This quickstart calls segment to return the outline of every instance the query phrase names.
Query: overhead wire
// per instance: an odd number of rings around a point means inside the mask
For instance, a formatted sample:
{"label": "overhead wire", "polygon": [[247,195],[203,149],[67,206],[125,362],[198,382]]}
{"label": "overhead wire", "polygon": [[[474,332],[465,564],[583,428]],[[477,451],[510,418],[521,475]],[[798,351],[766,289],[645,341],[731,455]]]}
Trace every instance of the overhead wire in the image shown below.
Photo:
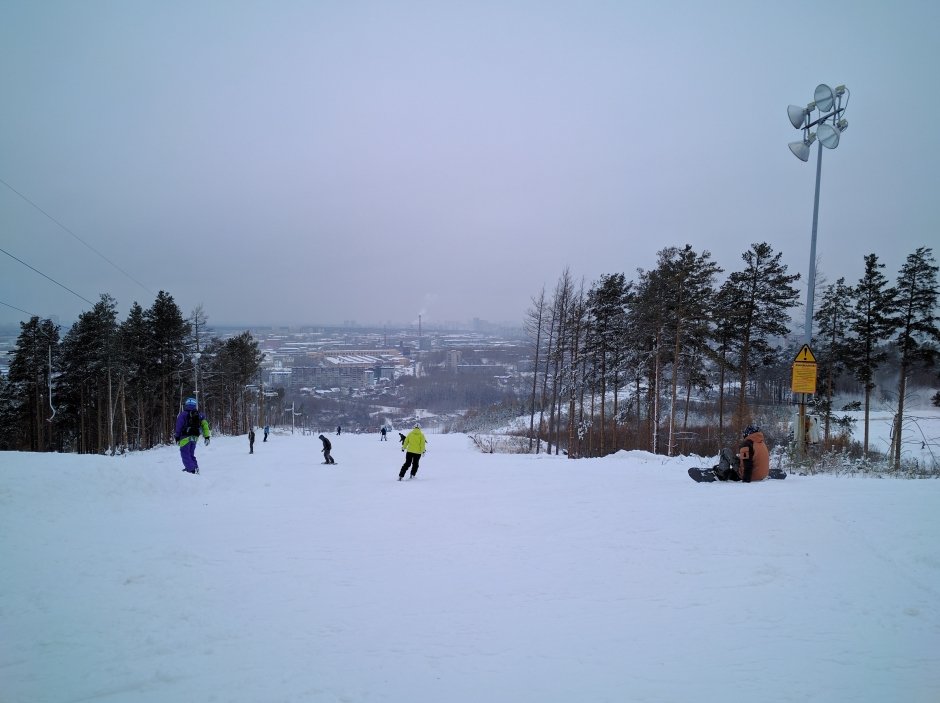
{"label": "overhead wire", "polygon": [[155,295],[147,287],[87,242],[25,195],[16,189],[0,177],[0,183],[46,217],[64,231],[69,234],[90,250],[143,289],[150,295]]}
{"label": "overhead wire", "polygon": [[10,304],[0,300],[0,305],[3,305],[12,309],[30,316],[31,317],[39,317],[38,315],[22,309]]}
{"label": "overhead wire", "polygon": [[39,274],[48,280],[54,283],[77,297],[93,306],[96,304],[51,277],[10,253],[0,247],[0,251],[8,256]]}

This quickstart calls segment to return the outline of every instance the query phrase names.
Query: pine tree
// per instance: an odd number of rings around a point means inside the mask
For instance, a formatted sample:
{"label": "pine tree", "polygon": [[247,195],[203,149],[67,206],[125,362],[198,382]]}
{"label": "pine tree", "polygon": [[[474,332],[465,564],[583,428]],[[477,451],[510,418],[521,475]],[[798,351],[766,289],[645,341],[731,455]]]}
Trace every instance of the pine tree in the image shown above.
{"label": "pine tree", "polygon": [[613,380],[613,391],[616,396],[619,383],[618,363],[622,350],[622,336],[624,324],[625,304],[629,288],[622,273],[602,275],[599,282],[589,291],[587,299],[588,321],[587,344],[594,352],[599,365],[597,378],[600,384],[600,426],[599,455],[606,455],[608,448],[606,406],[609,381]]}
{"label": "pine tree", "polygon": [[181,407],[184,393],[195,392],[188,384],[184,385],[181,375],[183,369],[192,362],[188,357],[186,340],[190,333],[190,327],[170,294],[160,290],[152,306],[143,314],[148,326],[148,363],[153,370],[157,388],[151,404],[152,412],[151,434],[155,442],[162,443],[170,441],[174,428],[175,417]]}
{"label": "pine tree", "polygon": [[711,316],[713,324],[713,345],[710,355],[717,367],[718,403],[719,424],[718,429],[718,450],[726,445],[728,438],[725,433],[725,394],[729,376],[737,372],[739,368],[735,361],[738,344],[736,333],[739,318],[744,310],[737,303],[738,292],[735,283],[729,279],[718,290]]}
{"label": "pine tree", "polygon": [[123,374],[123,396],[124,400],[122,425],[125,445],[134,449],[148,448],[152,446],[149,422],[151,405],[150,401],[157,387],[154,365],[147,350],[151,346],[149,326],[143,308],[135,301],[131,307],[127,317],[119,326],[119,344]]}
{"label": "pine tree", "polygon": [[893,335],[895,323],[892,313],[896,292],[881,272],[885,264],[879,263],[877,255],[873,253],[864,257],[865,265],[864,274],[852,290],[854,302],[849,327],[855,341],[848,349],[847,366],[856,380],[864,385],[864,410],[863,451],[867,457],[869,449],[869,424],[872,391],[875,387],[874,379],[877,368],[887,360],[887,351],[883,345]]}
{"label": "pine tree", "polygon": [[63,339],[61,359],[61,376],[58,384],[62,391],[62,422],[78,453],[102,453],[108,447],[113,448],[113,377],[118,374],[119,351],[118,347],[116,302],[110,295],[102,294],[99,301],[91,310],[82,313]]}
{"label": "pine tree", "polygon": [[908,375],[917,362],[932,364],[937,354],[936,344],[940,341],[940,330],[937,325],[936,308],[939,295],[937,277],[938,270],[931,249],[926,247],[920,247],[908,256],[899,273],[896,286],[896,306],[897,336],[895,340],[900,356],[900,364],[898,388],[898,409],[895,419],[893,442],[894,469],[899,469],[901,461],[903,424]]}
{"label": "pine tree", "polygon": [[735,327],[731,334],[738,347],[740,360],[739,395],[736,421],[742,426],[750,422],[751,418],[746,399],[749,373],[773,360],[773,351],[770,344],[771,337],[783,337],[789,330],[789,309],[796,306],[799,291],[791,285],[799,279],[799,274],[787,275],[787,266],[781,263],[781,253],[774,254],[772,247],[766,243],[757,243],[741,256],[746,265],[745,270],[733,273],[728,277],[734,289]]}
{"label": "pine tree", "polygon": [[263,357],[258,342],[247,331],[223,341],[217,338],[210,339],[203,349],[201,363],[203,384],[200,405],[210,422],[224,431],[239,433],[245,431],[249,418],[246,408],[245,387],[256,380]]}
{"label": "pine tree", "polygon": [[824,428],[824,441],[828,447],[830,436],[830,427],[832,420],[832,401],[834,381],[846,366],[847,357],[852,346],[846,334],[851,315],[852,289],[845,285],[845,278],[839,278],[835,284],[827,286],[824,290],[819,308],[814,312],[817,325],[817,341],[814,345],[817,358],[825,374],[825,387],[822,394],[824,400],[822,406],[825,419]]}
{"label": "pine tree", "polygon": [[692,377],[702,369],[694,367],[693,361],[702,358],[701,350],[707,343],[709,332],[709,314],[715,293],[713,286],[715,277],[721,270],[707,251],[697,255],[688,244],[682,249],[668,248],[659,252],[658,274],[661,281],[662,304],[668,309],[667,326],[670,335],[672,378],[670,394],[669,430],[667,446],[667,453],[671,456],[675,448],[675,421],[680,374],[684,374],[690,387]]}
{"label": "pine tree", "polygon": [[[583,411],[585,368],[587,357],[584,353],[587,317],[586,294],[584,288],[584,280],[582,279],[569,307],[569,319],[566,327],[569,332],[567,373],[566,386],[568,394],[567,451],[568,458],[579,458],[582,451],[579,428],[583,419]],[[578,413],[578,403],[580,399],[580,413]]]}
{"label": "pine tree", "polygon": [[646,429],[647,449],[655,454],[659,450],[659,429],[661,420],[662,372],[667,353],[670,312],[667,302],[665,272],[657,268],[650,271],[638,270],[639,280],[636,285],[635,295],[630,295],[627,299],[630,306],[627,316],[626,328],[630,341],[627,345],[631,350],[631,361],[635,367],[634,382],[638,393],[644,377],[646,381],[646,409],[647,425]]}
{"label": "pine tree", "polygon": [[42,320],[34,316],[27,322],[21,324],[21,331],[13,350],[9,368],[4,405],[8,423],[4,428],[12,437],[11,445],[16,449],[30,451],[48,451],[54,448],[52,417],[54,412],[51,394],[53,389],[53,374],[58,365],[59,347],[59,327],[48,319]]}

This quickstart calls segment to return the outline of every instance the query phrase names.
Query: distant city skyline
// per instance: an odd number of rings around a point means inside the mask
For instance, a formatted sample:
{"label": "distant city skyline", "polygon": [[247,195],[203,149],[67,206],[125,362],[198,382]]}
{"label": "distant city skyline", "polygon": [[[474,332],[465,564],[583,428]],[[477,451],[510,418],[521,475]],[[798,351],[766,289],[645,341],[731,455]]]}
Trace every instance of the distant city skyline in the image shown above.
{"label": "distant city skyline", "polygon": [[909,0],[887,4],[790,3],[546,3],[524,0],[496,4],[221,2],[134,4],[11,2],[0,5],[0,60],[8,68],[0,82],[0,324],[16,324],[32,314],[72,321],[106,292],[115,298],[122,318],[135,300],[147,309],[161,289],[171,293],[185,315],[201,304],[213,323],[312,324],[451,321],[521,324],[533,297],[550,292],[565,269],[588,286],[605,274],[653,268],[661,248],[689,244],[731,273],[752,242],[770,242],[806,294],[816,154],[803,164],[786,147],[800,136],[787,119],[787,106],[808,104],[818,83],[848,86],[847,130],[838,149],[823,154],[818,243],[819,275],[853,283],[862,275],[864,254],[877,253],[891,281],[909,252],[938,240],[940,135],[925,119],[937,113],[934,68],[940,61],[934,30],[940,23],[940,4]]}

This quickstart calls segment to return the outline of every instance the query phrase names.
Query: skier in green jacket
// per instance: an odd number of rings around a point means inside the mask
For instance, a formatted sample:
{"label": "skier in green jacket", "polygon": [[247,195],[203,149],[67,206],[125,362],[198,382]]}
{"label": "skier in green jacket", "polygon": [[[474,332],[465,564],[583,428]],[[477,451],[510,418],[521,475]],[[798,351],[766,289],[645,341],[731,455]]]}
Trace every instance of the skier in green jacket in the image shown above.
{"label": "skier in green jacket", "polygon": [[414,427],[410,433],[406,436],[402,443],[402,451],[406,452],[405,462],[401,468],[398,480],[401,481],[410,468],[411,469],[410,478],[414,479],[418,470],[420,458],[426,451],[426,439],[420,428],[419,424],[415,423]]}

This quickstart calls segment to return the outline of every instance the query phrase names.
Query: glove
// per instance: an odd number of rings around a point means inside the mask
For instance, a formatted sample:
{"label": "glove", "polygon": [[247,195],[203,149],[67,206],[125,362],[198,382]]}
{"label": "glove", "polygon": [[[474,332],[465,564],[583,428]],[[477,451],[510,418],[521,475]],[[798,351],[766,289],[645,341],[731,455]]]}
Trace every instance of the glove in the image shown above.
{"label": "glove", "polygon": [[205,446],[208,446],[210,442],[210,437],[205,437],[204,442]]}

